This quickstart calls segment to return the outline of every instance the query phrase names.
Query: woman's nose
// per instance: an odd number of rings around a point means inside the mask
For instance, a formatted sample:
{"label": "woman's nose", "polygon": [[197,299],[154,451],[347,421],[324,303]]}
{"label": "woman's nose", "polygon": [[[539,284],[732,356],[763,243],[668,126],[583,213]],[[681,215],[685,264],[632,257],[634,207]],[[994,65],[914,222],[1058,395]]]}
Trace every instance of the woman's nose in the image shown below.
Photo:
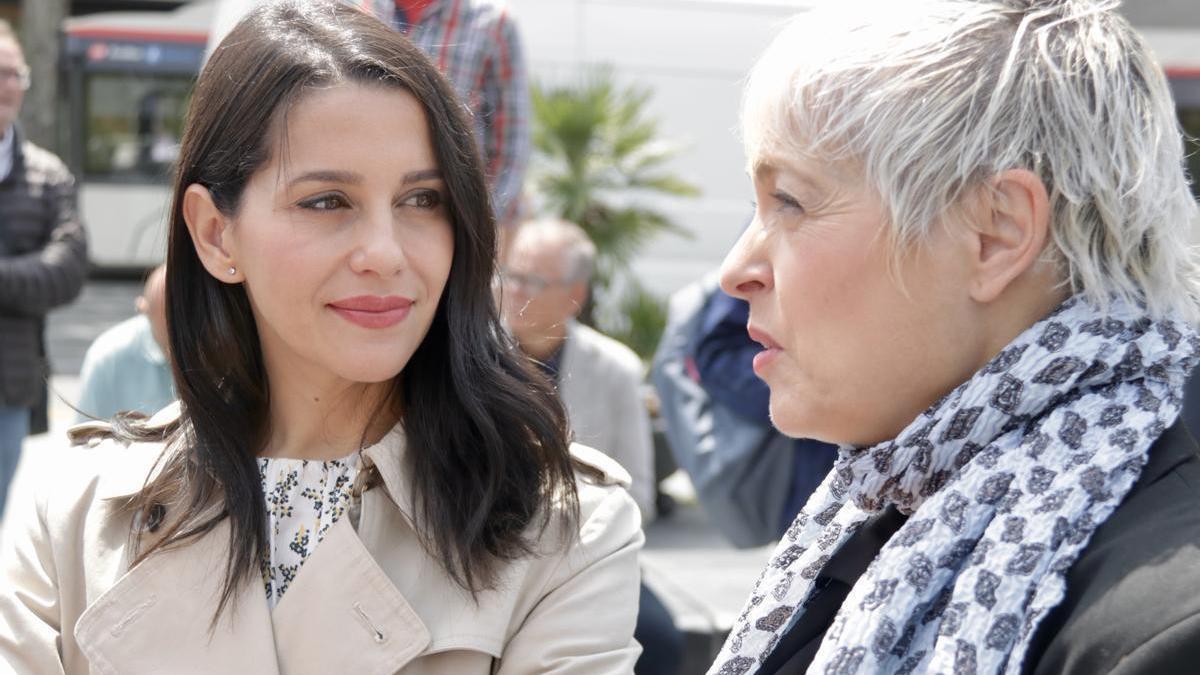
{"label": "woman's nose", "polygon": [[720,270],[720,286],[727,294],[748,301],[753,294],[771,287],[770,265],[763,254],[765,250],[763,231],[756,217],[743,232],[722,263]]}
{"label": "woman's nose", "polygon": [[395,214],[389,205],[387,209],[377,208],[367,212],[357,225],[355,249],[351,257],[351,269],[357,273],[373,273],[383,276],[397,275],[406,265],[405,251],[402,240],[403,227],[395,222]]}

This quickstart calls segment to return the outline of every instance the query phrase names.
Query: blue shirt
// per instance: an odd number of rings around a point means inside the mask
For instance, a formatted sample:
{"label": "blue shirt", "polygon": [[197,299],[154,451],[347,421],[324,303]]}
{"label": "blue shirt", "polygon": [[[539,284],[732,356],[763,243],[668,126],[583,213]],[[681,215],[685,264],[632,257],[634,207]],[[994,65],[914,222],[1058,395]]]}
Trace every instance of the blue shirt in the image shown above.
{"label": "blue shirt", "polygon": [[83,362],[78,407],[82,414],[78,416],[78,421],[88,421],[92,417],[105,420],[122,411],[135,411],[151,415],[175,400],[172,377],[167,360],[154,338],[149,320],[145,316],[139,315],[122,322],[102,333],[88,349]]}

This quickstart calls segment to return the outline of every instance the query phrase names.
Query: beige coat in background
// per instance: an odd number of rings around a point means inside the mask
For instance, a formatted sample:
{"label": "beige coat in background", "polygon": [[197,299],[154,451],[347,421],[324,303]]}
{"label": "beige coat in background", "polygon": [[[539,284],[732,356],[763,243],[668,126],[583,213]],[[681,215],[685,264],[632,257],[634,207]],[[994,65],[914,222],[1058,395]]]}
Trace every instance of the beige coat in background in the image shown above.
{"label": "beige coat in background", "polygon": [[132,518],[117,505],[140,488],[163,446],[156,444],[121,445],[113,441],[63,451],[30,506],[10,509],[0,561],[0,671],[34,675],[236,673],[259,675],[564,673],[594,675],[630,673],[640,650],[632,637],[638,605],[639,577],[637,554],[643,541],[637,507],[624,489],[629,477],[616,463],[591,448],[572,446],[573,456],[600,470],[601,478],[576,475],[582,515],[572,543],[561,545],[561,526],[551,525],[540,540],[543,553],[507,565],[496,590],[482,593],[477,605],[421,547],[412,525],[412,504],[402,461],[403,435],[398,429],[363,454],[378,470],[383,485],[364,491],[357,532],[347,516],[330,528],[274,610],[269,609],[259,577],[244,587],[210,634],[209,627],[223,579],[229,529],[225,522],[193,544],[154,554],[131,570],[128,537]]}

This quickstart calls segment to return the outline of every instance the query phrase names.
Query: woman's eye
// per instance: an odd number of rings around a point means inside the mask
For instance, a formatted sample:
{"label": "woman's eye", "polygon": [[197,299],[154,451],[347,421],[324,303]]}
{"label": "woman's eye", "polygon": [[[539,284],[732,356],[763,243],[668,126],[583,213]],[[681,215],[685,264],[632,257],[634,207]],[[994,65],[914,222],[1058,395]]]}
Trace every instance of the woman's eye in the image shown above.
{"label": "woman's eye", "polygon": [[789,194],[782,192],[774,192],[771,197],[777,201],[781,209],[796,209],[803,212],[803,208],[799,202]]}
{"label": "woman's eye", "polygon": [[433,209],[439,207],[442,203],[442,198],[439,192],[432,190],[424,190],[415,193],[409,196],[403,201],[403,205],[426,209]]}
{"label": "woman's eye", "polygon": [[320,211],[340,209],[349,205],[344,198],[339,195],[332,194],[323,195],[304,201],[299,204],[302,208]]}

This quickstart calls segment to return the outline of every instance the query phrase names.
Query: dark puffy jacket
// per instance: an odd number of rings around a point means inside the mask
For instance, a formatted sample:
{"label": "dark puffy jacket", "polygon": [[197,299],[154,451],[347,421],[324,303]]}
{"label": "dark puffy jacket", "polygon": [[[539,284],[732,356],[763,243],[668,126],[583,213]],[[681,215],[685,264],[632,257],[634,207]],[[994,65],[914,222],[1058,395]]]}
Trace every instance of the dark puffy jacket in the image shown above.
{"label": "dark puffy jacket", "polygon": [[33,407],[44,390],[45,357],[42,337],[45,314],[53,307],[67,303],[78,295],[87,271],[86,235],[78,219],[74,178],[59,158],[27,141],[16,129],[12,170],[0,184],[0,406]]}

